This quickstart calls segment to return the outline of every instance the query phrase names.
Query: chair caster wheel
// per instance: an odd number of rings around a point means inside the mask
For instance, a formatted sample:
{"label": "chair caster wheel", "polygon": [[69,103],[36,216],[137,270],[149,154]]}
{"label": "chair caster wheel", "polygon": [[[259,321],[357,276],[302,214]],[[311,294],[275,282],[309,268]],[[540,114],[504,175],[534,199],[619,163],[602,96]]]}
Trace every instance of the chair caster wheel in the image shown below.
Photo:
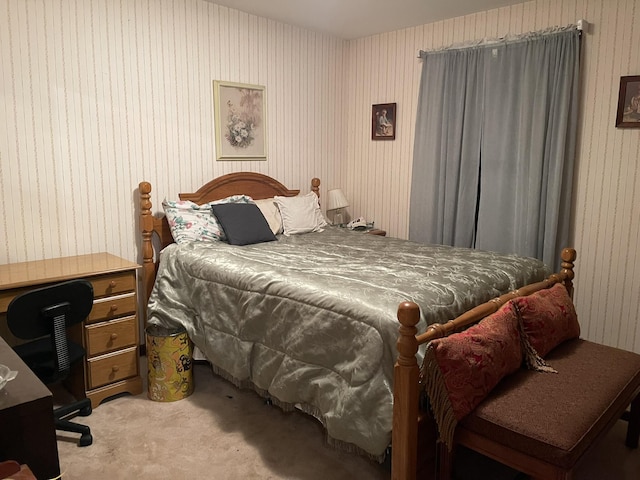
{"label": "chair caster wheel", "polygon": [[79,410],[79,415],[82,416],[89,416],[92,412],[92,408],[91,404],[88,405]]}
{"label": "chair caster wheel", "polygon": [[83,447],[91,445],[93,439],[91,434],[89,433],[84,433],[86,434],[82,434],[80,439],[78,443],[78,446]]}

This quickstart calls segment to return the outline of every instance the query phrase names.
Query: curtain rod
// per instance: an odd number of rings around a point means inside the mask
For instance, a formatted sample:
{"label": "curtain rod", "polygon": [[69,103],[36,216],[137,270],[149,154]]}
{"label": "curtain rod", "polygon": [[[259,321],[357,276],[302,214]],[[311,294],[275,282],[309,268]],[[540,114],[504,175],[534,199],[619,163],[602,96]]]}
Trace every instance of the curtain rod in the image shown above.
{"label": "curtain rod", "polygon": [[[485,39],[478,41],[471,41],[436,49],[432,51],[451,49],[449,48],[462,48],[474,46],[481,46],[485,44],[489,44],[492,42],[498,43],[508,39],[508,36],[494,39]],[[563,28],[568,28],[575,27],[575,29],[581,32],[587,33],[589,24],[585,19],[579,19],[575,24],[571,24]],[[512,38],[524,37],[533,33],[540,33],[538,32],[530,32],[512,36]],[[552,27],[541,31],[542,33],[546,32],[557,31],[560,27]],[[421,53],[427,53],[423,50],[419,50],[416,58],[421,58]]]}

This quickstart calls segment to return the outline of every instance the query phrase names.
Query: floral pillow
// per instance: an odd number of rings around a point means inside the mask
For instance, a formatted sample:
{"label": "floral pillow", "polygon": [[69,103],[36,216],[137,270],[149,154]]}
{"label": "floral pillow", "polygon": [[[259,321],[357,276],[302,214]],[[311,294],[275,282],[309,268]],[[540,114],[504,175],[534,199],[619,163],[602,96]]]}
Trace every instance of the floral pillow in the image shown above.
{"label": "floral pillow", "polygon": [[219,200],[214,201],[203,205],[199,205],[190,201],[170,201],[165,199],[162,204],[174,241],[179,244],[197,241],[208,241],[227,240],[219,223],[213,214],[211,208],[214,204],[237,203],[252,203],[252,198],[244,195],[235,195]]}
{"label": "floral pillow", "polygon": [[580,329],[574,305],[566,289],[563,284],[559,283],[548,289],[541,290],[531,295],[517,298],[513,301],[521,321],[524,335],[528,342],[535,350],[538,355],[543,358],[554,348],[564,341],[579,337]]}
{"label": "floral pillow", "polygon": [[451,447],[456,423],[467,415],[488,395],[501,379],[519,369],[523,358],[517,315],[510,301],[496,312],[466,330],[429,342],[422,369],[424,383],[439,430],[441,439]]}

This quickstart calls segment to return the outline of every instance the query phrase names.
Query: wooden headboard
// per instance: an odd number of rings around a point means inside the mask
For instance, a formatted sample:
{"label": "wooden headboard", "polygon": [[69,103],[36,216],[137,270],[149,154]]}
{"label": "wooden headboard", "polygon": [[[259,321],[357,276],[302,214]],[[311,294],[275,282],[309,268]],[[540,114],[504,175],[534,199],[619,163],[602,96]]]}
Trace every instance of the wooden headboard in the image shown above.
{"label": "wooden headboard", "polygon": [[[297,196],[301,190],[291,190],[273,178],[259,173],[249,172],[238,172],[228,174],[217,178],[210,181],[193,193],[179,193],[179,200],[188,200],[200,205],[216,200],[222,199],[232,195],[247,195],[255,199],[263,199],[275,196]],[[144,308],[143,317],[146,323],[146,306],[155,280],[159,259],[158,252],[174,241],[167,221],[164,216],[154,216],[151,211],[152,205],[150,199],[152,187],[149,182],[144,181],[139,184],[140,224],[142,242],[143,266]],[[314,177],[311,181],[311,189],[319,196],[320,179]],[[156,252],[153,242],[154,233],[159,241],[159,247]]]}

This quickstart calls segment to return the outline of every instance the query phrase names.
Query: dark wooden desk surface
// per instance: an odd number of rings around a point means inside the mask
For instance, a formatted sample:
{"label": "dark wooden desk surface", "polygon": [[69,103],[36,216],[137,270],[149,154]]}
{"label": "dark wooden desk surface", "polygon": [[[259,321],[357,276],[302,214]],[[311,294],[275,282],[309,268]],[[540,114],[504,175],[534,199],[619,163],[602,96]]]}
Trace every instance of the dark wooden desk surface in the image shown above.
{"label": "dark wooden desk surface", "polygon": [[0,363],[18,372],[16,378],[8,383],[0,392],[0,460],[15,460],[22,464],[27,464],[37,478],[47,479],[57,477],[60,473],[56,435],[53,413],[53,401],[51,392],[24,363],[7,343],[0,336]]}

